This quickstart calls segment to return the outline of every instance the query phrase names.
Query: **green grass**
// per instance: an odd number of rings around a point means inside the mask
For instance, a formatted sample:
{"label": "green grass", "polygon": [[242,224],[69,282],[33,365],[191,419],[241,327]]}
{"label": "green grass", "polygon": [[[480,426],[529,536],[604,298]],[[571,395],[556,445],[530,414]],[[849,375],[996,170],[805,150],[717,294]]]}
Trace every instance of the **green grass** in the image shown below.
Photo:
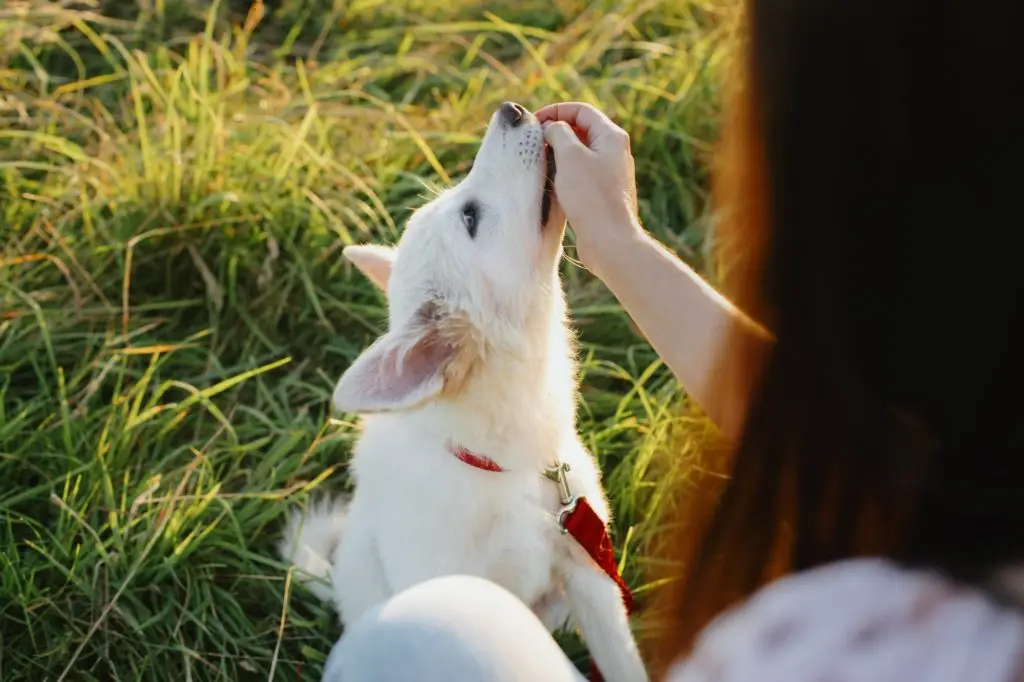
{"label": "green grass", "polygon": [[[491,111],[506,98],[532,107],[567,98],[595,101],[632,132],[645,226],[696,266],[704,268],[707,243],[706,161],[714,134],[729,3],[724,0],[507,2],[290,0],[272,4],[258,23],[242,0],[109,0],[78,3],[7,0],[0,13],[0,680],[318,680],[322,662],[339,632],[333,613],[295,584],[271,550],[287,511],[317,491],[344,489],[346,458],[356,433],[352,421],[328,421],[328,397],[335,379],[383,327],[385,301],[339,254],[346,243],[394,240],[430,185],[455,181],[466,169]],[[651,587],[643,548],[665,499],[665,482],[686,474],[687,450],[666,471],[655,456],[680,424],[680,390],[602,285],[570,261],[563,268],[574,322],[583,340],[581,431],[601,461],[617,516],[614,532],[627,577],[642,602]],[[577,640],[564,639],[571,656],[585,659]]]}

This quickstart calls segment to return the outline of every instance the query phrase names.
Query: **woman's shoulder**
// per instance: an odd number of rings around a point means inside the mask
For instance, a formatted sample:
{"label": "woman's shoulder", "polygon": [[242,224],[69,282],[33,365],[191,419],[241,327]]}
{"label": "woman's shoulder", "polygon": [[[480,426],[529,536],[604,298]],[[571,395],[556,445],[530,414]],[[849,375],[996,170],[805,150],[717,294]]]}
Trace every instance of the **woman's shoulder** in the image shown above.
{"label": "woman's shoulder", "polygon": [[906,680],[956,682],[1009,682],[1024,679],[1024,620],[1019,613],[1000,607],[980,591],[958,586],[930,573],[906,570],[881,559],[852,559],[783,578],[761,590],[745,603],[719,617],[701,634],[692,656],[673,667],[668,682],[902,682]]}

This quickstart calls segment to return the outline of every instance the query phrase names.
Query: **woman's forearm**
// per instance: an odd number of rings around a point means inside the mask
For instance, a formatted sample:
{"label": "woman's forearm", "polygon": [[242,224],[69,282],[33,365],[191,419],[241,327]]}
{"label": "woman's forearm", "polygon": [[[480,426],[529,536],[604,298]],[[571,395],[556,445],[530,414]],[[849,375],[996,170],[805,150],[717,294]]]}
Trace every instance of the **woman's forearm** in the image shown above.
{"label": "woman's forearm", "polygon": [[641,229],[625,231],[622,243],[611,245],[600,256],[598,274],[630,315],[652,346],[689,394],[705,411],[727,437],[737,437],[745,416],[746,396],[730,395],[729,387],[716,386],[714,374],[727,341],[739,334],[758,345],[770,344],[770,335],[716,291],[685,263]]}

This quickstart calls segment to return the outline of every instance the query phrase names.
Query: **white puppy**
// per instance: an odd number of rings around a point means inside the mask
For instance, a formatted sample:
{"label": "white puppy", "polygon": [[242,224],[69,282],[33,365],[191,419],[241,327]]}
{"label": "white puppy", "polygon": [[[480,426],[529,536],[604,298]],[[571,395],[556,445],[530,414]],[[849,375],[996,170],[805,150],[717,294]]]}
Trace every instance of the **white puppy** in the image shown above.
{"label": "white puppy", "polygon": [[[389,295],[389,331],[366,350],[343,374],[332,396],[335,410],[364,414],[363,432],[350,463],[355,495],[293,516],[281,545],[282,554],[310,578],[330,580],[334,590],[310,580],[309,587],[324,600],[334,600],[345,624],[399,591],[430,578],[452,574],[475,575],[496,582],[532,606],[548,627],[557,628],[570,619],[580,630],[599,669],[609,682],[633,682],[647,679],[629,624],[621,588],[572,535],[561,532],[574,496],[584,497],[603,527],[610,513],[597,465],[577,436],[575,418],[577,389],[573,347],[558,272],[565,218],[551,200],[552,155],[546,152],[540,123],[519,105],[506,103],[493,116],[469,176],[413,214],[397,249],[375,246],[349,246],[344,255]],[[544,474],[561,463],[563,482]]]}

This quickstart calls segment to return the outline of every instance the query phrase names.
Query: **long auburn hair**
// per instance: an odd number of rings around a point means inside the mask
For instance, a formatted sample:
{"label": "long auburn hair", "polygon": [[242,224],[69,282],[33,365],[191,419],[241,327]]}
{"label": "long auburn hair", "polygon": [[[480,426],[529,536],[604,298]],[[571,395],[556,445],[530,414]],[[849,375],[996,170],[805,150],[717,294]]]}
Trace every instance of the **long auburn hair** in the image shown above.
{"label": "long auburn hair", "polygon": [[747,0],[736,76],[730,86],[714,184],[727,295],[774,334],[767,349],[734,339],[721,350],[717,399],[746,401],[745,423],[722,468],[680,490],[665,556],[684,573],[659,595],[669,624],[656,635],[651,654],[656,672],[690,649],[699,631],[714,617],[780,575],[859,555],[883,556],[908,567],[925,567],[998,594],[991,580],[996,570],[1024,559],[1024,264],[1020,237],[1024,145],[1024,3],[1007,1],[978,6],[951,0]]}

